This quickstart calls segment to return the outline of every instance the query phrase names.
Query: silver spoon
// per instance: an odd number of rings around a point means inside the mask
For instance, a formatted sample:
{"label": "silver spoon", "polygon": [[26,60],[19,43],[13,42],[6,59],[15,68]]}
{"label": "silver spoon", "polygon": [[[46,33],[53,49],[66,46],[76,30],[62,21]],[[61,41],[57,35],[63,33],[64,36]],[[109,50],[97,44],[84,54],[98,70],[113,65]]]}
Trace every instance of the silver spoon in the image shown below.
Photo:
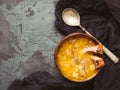
{"label": "silver spoon", "polygon": [[80,21],[80,15],[79,14],[75,9],[71,8],[67,8],[63,10],[62,15],[63,20],[67,25],[72,26],[79,26],[82,30],[83,31],[87,34],[91,36],[95,39],[96,39],[97,42],[103,45],[103,50],[106,54],[114,63],[118,63],[119,62],[119,58],[108,49],[99,41],[92,35],[83,27],[81,26]]}

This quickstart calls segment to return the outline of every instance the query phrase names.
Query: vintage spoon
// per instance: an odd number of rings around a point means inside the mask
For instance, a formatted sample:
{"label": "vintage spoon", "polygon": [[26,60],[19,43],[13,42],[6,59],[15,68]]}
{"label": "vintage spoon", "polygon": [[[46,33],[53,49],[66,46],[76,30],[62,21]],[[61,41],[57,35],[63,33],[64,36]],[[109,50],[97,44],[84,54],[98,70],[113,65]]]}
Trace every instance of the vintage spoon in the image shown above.
{"label": "vintage spoon", "polygon": [[79,26],[82,30],[82,31],[91,36],[95,39],[96,39],[97,42],[103,45],[103,50],[106,54],[114,63],[118,63],[119,59],[116,55],[115,57],[115,54],[114,54],[108,49],[99,41],[92,35],[83,27],[81,26],[80,21],[80,15],[79,14],[75,9],[71,8],[67,8],[63,10],[62,15],[63,20],[67,25],[72,26]]}

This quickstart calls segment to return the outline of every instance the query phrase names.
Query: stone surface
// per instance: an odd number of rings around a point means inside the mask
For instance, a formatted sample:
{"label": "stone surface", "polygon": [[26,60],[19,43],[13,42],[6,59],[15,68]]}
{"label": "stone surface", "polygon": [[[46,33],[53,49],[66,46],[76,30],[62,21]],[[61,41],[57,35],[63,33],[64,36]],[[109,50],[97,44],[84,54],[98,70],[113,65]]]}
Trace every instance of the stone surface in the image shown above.
{"label": "stone surface", "polygon": [[47,71],[51,73],[53,75],[55,75],[55,73],[58,73],[55,67],[54,63],[54,59],[53,54],[54,56],[54,50],[58,42],[61,40],[62,36],[55,30],[54,25],[54,20],[55,20],[54,16],[54,12],[55,4],[58,0],[0,0],[0,90],[6,90],[11,83],[16,79],[21,79],[36,71]]}

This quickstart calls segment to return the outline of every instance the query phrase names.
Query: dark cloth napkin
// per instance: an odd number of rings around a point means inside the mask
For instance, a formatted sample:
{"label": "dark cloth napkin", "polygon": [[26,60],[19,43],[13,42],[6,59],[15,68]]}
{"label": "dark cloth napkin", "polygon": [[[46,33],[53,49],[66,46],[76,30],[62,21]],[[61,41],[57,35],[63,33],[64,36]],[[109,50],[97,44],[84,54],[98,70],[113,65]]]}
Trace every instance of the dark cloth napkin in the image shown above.
{"label": "dark cloth napkin", "polygon": [[[56,29],[65,36],[71,33],[77,32],[81,32],[81,29],[78,27],[72,27],[65,24],[62,19],[61,14],[63,10],[64,9],[70,7],[68,8],[73,8],[77,10],[79,13],[81,17],[81,25],[84,27],[93,35],[99,40],[109,49],[116,55],[120,58],[120,0],[75,0],[59,0],[56,5],[55,10],[55,18],[56,16],[55,25]],[[26,78],[25,78],[22,80],[16,80],[9,86],[8,90],[120,90],[120,63],[115,64],[104,54],[103,59],[104,57],[105,63],[105,67],[101,69],[100,73],[94,78],[91,80],[87,82],[79,83],[71,82],[63,78],[59,78],[61,79],[60,81],[50,74],[51,73],[46,72],[42,72],[40,71],[32,74]]]}

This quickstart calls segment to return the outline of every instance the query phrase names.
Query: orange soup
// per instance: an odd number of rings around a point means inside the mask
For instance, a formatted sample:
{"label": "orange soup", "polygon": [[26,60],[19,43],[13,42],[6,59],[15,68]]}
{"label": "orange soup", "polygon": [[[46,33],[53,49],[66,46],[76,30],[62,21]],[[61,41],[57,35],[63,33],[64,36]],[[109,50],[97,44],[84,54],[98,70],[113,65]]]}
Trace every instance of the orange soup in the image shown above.
{"label": "orange soup", "polygon": [[72,36],[63,40],[63,41],[58,47],[56,53],[56,64],[62,75],[66,78],[72,81],[81,82],[81,81],[85,81],[93,77],[99,72],[99,68],[96,68],[96,66],[94,62],[95,62],[93,58],[93,54],[98,52],[94,52],[94,49],[91,53],[91,51],[85,51],[85,47],[86,48],[98,45],[98,43],[96,43],[96,41],[90,38],[89,38],[85,35],[81,35],[83,34],[79,35]]}

